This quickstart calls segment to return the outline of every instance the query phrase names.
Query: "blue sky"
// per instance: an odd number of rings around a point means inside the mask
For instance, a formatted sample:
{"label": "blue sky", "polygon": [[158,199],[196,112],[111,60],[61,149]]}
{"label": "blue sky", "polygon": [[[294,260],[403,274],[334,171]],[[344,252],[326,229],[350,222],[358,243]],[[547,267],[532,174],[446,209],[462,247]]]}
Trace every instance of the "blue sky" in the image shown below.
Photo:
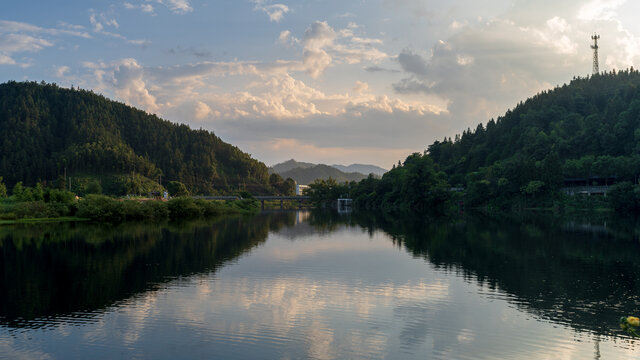
{"label": "blue sky", "polygon": [[412,152],[424,150],[432,141],[456,134],[499,115],[530,95],[591,73],[590,35],[596,31],[601,35],[600,63],[603,70],[622,69],[633,65],[640,55],[640,23],[634,17],[640,9],[636,2],[621,0],[554,1],[502,0],[485,1],[387,0],[334,1],[244,0],[206,1],[188,0],[66,1],[27,1],[3,2],[0,6],[0,81],[27,80],[54,82],[62,86],[77,86],[95,91],[170,120],[213,131],[224,140],[233,143],[269,165],[292,158],[302,161],[329,163],[372,163],[388,168]]}

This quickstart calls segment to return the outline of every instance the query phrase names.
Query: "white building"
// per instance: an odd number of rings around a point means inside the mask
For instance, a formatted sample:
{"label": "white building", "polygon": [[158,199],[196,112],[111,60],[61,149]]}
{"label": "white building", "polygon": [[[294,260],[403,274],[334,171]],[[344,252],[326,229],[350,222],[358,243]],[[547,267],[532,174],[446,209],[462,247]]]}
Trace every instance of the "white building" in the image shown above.
{"label": "white building", "polygon": [[304,185],[296,184],[296,195],[301,196],[299,195],[303,195],[304,188],[305,189],[309,188],[309,186],[308,185]]}

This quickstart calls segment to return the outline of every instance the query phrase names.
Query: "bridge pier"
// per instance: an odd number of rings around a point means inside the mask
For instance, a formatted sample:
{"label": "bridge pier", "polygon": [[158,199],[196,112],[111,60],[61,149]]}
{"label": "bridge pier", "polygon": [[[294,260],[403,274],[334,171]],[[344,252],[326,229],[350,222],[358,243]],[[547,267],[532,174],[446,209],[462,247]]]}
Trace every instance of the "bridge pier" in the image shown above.
{"label": "bridge pier", "polygon": [[283,207],[283,201],[281,198],[280,203],[280,208],[282,211]]}
{"label": "bridge pier", "polygon": [[261,210],[265,211],[264,210],[265,208],[264,204],[265,200],[261,200]]}

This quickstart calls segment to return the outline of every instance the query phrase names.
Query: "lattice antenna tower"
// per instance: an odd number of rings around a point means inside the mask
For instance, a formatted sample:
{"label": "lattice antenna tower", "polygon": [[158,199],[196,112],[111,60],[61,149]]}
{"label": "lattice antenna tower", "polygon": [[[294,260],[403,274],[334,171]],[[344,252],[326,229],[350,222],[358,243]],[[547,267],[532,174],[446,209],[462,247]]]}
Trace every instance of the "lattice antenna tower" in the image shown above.
{"label": "lattice antenna tower", "polygon": [[594,45],[591,45],[591,49],[592,48],[594,52],[593,57],[593,73],[594,75],[599,73],[599,69],[598,50],[599,46],[598,45],[598,39],[600,39],[600,35],[595,34],[591,37],[594,42]]}

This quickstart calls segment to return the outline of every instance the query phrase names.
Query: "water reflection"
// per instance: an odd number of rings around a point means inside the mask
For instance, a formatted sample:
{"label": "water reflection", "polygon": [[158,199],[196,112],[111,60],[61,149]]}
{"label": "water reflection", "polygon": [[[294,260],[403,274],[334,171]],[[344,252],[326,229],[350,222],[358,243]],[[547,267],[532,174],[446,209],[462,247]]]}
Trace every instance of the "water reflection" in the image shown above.
{"label": "water reflection", "polygon": [[636,345],[616,330],[618,316],[636,313],[640,268],[634,263],[639,249],[637,222],[596,218],[580,220],[535,217],[491,219],[479,216],[448,219],[401,217],[367,213],[291,213],[266,213],[256,217],[157,225],[129,224],[113,227],[76,224],[0,228],[0,291],[7,296],[0,297],[0,357],[52,358],[185,358],[301,358],[324,359],[349,358],[587,358],[632,356]]}
{"label": "water reflection", "polygon": [[226,219],[213,222],[189,222],[160,225],[150,224],[124,224],[116,226],[100,226],[88,224],[52,224],[0,227],[0,294],[0,323],[14,327],[32,327],[47,326],[52,318],[70,315],[77,312],[89,313],[106,308],[122,300],[142,292],[161,288],[162,284],[173,279],[215,270],[222,264],[241,255],[252,248],[264,242],[270,232],[295,224],[295,213],[283,213],[246,221],[241,218]]}
{"label": "water reflection", "polygon": [[[568,324],[604,335],[617,333],[617,320],[621,315],[637,313],[637,298],[640,293],[640,264],[637,260],[640,253],[638,238],[640,228],[635,220],[621,219],[617,222],[607,218],[574,220],[536,216],[492,219],[478,215],[455,220],[439,219],[402,218],[359,213],[348,221],[372,232],[379,228],[389,234],[395,243],[415,255],[426,259],[438,268],[461,272],[462,276],[490,289],[498,289],[512,296],[511,301],[519,307],[538,316],[563,324]],[[333,223],[338,217],[327,222]]]}

